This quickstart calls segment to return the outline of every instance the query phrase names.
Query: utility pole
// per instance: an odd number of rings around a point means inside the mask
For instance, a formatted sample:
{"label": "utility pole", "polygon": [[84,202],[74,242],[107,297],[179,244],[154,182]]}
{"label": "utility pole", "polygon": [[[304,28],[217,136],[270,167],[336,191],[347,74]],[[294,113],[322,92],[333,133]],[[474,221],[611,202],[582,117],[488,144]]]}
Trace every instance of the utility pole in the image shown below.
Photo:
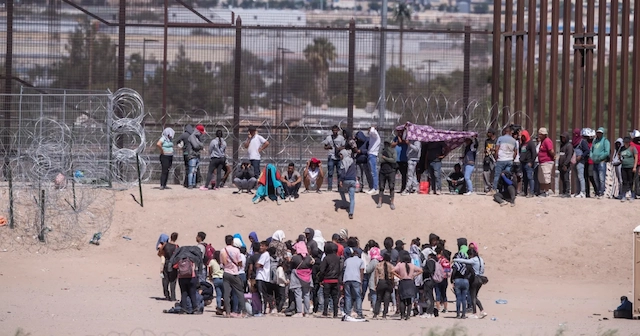
{"label": "utility pole", "polygon": [[385,114],[386,92],[386,32],[385,30],[387,26],[387,13],[388,5],[387,0],[383,0],[382,3],[380,32],[379,65],[380,76],[379,79],[379,89],[380,89],[378,105],[378,110],[379,114],[378,119],[378,129],[382,129]]}

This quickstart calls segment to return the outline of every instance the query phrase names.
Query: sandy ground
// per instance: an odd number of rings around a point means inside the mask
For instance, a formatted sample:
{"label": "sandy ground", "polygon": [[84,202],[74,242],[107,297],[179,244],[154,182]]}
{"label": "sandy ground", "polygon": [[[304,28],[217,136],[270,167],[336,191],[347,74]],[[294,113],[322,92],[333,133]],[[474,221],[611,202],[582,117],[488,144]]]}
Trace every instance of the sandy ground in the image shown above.
{"label": "sandy ground", "polygon": [[[463,327],[471,335],[553,335],[561,328],[568,335],[593,335],[616,329],[619,335],[640,335],[640,321],[614,320],[608,310],[615,308],[621,295],[631,296],[632,258],[632,230],[638,224],[637,205],[608,200],[547,198],[543,199],[518,199],[517,206],[501,208],[485,196],[437,196],[413,195],[396,198],[397,210],[376,209],[372,196],[357,194],[355,219],[349,220],[345,211],[334,211],[334,201],[339,199],[339,193],[304,194],[294,203],[263,202],[253,206],[249,194],[233,195],[229,188],[213,191],[188,190],[177,186],[163,192],[152,186],[144,186],[145,208],[134,203],[127,191],[118,193],[112,226],[102,239],[100,246],[86,245],[79,249],[44,253],[12,252],[0,253],[0,335],[12,335],[19,327],[34,335],[102,335],[111,334],[160,335],[165,333],[222,335],[279,334],[290,332],[300,335],[336,334],[367,335],[375,334],[426,335],[431,328]],[[487,319],[456,321],[451,313],[431,320],[414,318],[409,321],[374,321],[367,323],[351,323],[315,318],[298,319],[275,317],[230,320],[214,317],[210,306],[202,316],[181,316],[161,314],[171,304],[153,299],[162,294],[158,260],[153,247],[160,233],[180,232],[179,245],[194,244],[196,232],[202,230],[216,247],[222,246],[224,235],[239,232],[245,237],[254,229],[262,240],[278,229],[284,229],[288,239],[294,239],[306,227],[320,228],[326,239],[343,227],[362,241],[372,238],[380,242],[388,235],[406,242],[419,235],[425,241],[431,231],[439,234],[453,250],[456,238],[463,236],[479,243],[490,281],[479,294],[489,315]],[[496,305],[496,299],[509,300],[507,305]]]}

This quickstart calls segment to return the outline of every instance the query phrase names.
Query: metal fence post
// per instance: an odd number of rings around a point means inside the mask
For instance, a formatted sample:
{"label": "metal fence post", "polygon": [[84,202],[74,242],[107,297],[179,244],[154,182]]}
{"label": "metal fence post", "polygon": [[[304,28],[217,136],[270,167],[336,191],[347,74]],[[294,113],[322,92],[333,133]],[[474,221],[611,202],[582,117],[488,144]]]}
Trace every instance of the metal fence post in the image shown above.
{"label": "metal fence post", "polygon": [[3,108],[4,112],[4,127],[6,131],[3,137],[2,141],[5,145],[5,155],[8,156],[10,151],[10,135],[9,133],[11,129],[11,103],[12,99],[11,95],[12,91],[13,47],[13,10],[14,0],[6,0],[6,7],[7,12],[6,17],[6,43],[4,71],[5,75],[4,100],[4,104]]}
{"label": "metal fence post", "polygon": [[501,47],[500,39],[501,37],[501,20],[502,0],[494,0],[493,28],[492,39],[493,46],[492,51],[493,51],[492,64],[491,97],[491,105],[492,103],[491,112],[490,123],[487,127],[495,128],[499,109],[500,77],[500,60],[499,56]]}
{"label": "metal fence post", "polygon": [[467,25],[464,28],[465,31],[464,36],[464,46],[463,50],[464,54],[463,71],[463,115],[463,130],[467,131],[468,127],[468,115],[467,113],[469,104],[470,86],[470,69],[471,33],[470,34],[471,27]]}
{"label": "metal fence post", "polygon": [[118,40],[118,54],[117,89],[123,88],[125,85],[125,63],[126,23],[126,12],[127,0],[119,0],[119,8],[118,25],[119,29]]}
{"label": "metal fence post", "polygon": [[239,159],[239,146],[240,100],[241,82],[242,60],[242,20],[240,16],[236,20],[236,41],[234,59],[234,64],[235,68],[234,75],[234,90],[233,101],[234,105],[233,126],[233,134],[234,138],[233,143],[233,155],[234,163],[237,163]]}
{"label": "metal fence post", "polygon": [[349,130],[353,130],[354,97],[355,77],[355,63],[356,41],[355,20],[352,18],[349,25],[349,42],[348,71],[347,106],[347,126]]}
{"label": "metal fence post", "polygon": [[7,162],[5,162],[5,167],[7,174],[9,190],[9,225],[10,229],[11,229],[15,228],[14,211],[14,202],[13,183],[12,170],[10,164]]}

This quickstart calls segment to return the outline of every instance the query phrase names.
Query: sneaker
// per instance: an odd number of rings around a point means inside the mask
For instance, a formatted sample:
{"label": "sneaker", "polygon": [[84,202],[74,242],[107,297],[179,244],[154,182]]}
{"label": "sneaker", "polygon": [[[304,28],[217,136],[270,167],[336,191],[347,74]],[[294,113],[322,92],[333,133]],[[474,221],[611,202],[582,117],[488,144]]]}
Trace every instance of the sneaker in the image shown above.
{"label": "sneaker", "polygon": [[419,317],[424,319],[428,319],[433,318],[433,315],[429,314],[422,314],[424,315],[420,315]]}
{"label": "sneaker", "polygon": [[188,186],[187,189],[194,189],[194,186]]}
{"label": "sneaker", "polygon": [[242,193],[242,190],[239,189],[239,190],[233,192],[233,194],[238,194]]}
{"label": "sneaker", "polygon": [[515,203],[510,203],[512,204],[509,206],[514,207],[516,206]]}
{"label": "sneaker", "polygon": [[496,194],[496,191],[492,189],[490,190],[485,194],[488,196],[492,196]]}
{"label": "sneaker", "polygon": [[286,196],[284,200],[285,202],[289,202],[290,201],[290,197],[288,196]]}
{"label": "sneaker", "polygon": [[470,196],[475,194],[474,192],[470,191],[467,192],[462,195],[466,196]]}
{"label": "sneaker", "polygon": [[585,196],[584,192],[582,192],[578,194],[574,197],[577,198],[585,198]]}
{"label": "sneaker", "polygon": [[322,191],[321,190],[317,190],[316,193],[321,194],[322,194]]}
{"label": "sneaker", "polygon": [[380,202],[377,206],[377,208],[381,208],[382,206],[382,205]]}
{"label": "sneaker", "polygon": [[485,312],[481,312],[480,317],[481,318],[485,318],[488,314]]}
{"label": "sneaker", "polygon": [[393,204],[390,205],[391,210],[395,210],[395,205]]}
{"label": "sneaker", "polygon": [[444,307],[441,311],[441,313],[447,313],[447,309],[444,309]]}
{"label": "sneaker", "polygon": [[531,193],[529,194],[528,195],[527,193],[526,198],[534,198],[535,196]]}
{"label": "sneaker", "polygon": [[353,214],[349,214],[349,219],[353,219]]}
{"label": "sneaker", "polygon": [[253,204],[258,204],[260,202],[260,198],[253,200]]}
{"label": "sneaker", "polygon": [[295,202],[295,197],[294,196],[290,196],[290,202]]}
{"label": "sneaker", "polygon": [[479,319],[479,317],[477,315],[473,314],[471,315],[469,315],[468,318],[471,319]]}
{"label": "sneaker", "polygon": [[505,201],[501,201],[499,204],[500,206],[504,206],[508,204],[509,203]]}
{"label": "sneaker", "polygon": [[205,186],[202,186],[198,189],[201,190],[206,191],[210,189]]}
{"label": "sneaker", "polygon": [[623,196],[623,197],[620,198],[620,200],[623,204],[627,199],[627,198]]}
{"label": "sneaker", "polygon": [[276,201],[277,205],[281,205],[281,201],[280,198],[276,198]]}
{"label": "sneaker", "polygon": [[406,191],[405,191],[401,193],[401,196],[407,196],[409,193]]}
{"label": "sneaker", "polygon": [[376,189],[372,189],[367,192],[370,195],[378,195],[379,193],[380,192]]}

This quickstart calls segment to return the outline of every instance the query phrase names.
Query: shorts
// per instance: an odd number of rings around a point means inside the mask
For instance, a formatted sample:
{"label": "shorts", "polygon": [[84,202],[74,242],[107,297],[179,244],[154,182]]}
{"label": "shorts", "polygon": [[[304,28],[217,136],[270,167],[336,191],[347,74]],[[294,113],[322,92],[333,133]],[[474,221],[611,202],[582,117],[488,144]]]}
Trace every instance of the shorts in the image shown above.
{"label": "shorts", "polygon": [[551,179],[554,162],[547,162],[539,165],[539,173],[538,175],[539,183],[544,184],[551,184]]}

